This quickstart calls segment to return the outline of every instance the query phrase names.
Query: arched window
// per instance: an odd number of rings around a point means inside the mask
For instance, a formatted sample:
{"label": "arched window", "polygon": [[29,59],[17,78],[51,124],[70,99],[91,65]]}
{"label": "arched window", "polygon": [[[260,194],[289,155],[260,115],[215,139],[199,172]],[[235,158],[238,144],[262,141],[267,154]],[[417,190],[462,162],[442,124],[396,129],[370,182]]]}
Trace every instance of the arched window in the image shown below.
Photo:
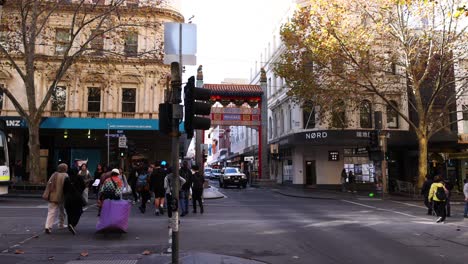
{"label": "arched window", "polygon": [[332,127],[339,128],[344,128],[347,126],[346,117],[346,106],[343,100],[339,100],[333,105],[332,116]]}
{"label": "arched window", "polygon": [[272,138],[273,136],[273,131],[272,133],[273,129],[272,119],[270,116],[269,121],[269,128],[268,126],[269,130],[269,138]]}
{"label": "arched window", "polygon": [[284,117],[284,113],[283,109],[281,109],[280,114],[280,135],[284,134],[285,130],[284,132],[284,126],[285,122]]}
{"label": "arched window", "polygon": [[372,128],[372,108],[371,103],[367,100],[365,100],[361,102],[360,107],[360,127],[363,128]]}
{"label": "arched window", "polygon": [[[391,106],[389,105],[387,105],[386,113],[387,117],[387,127],[390,128],[399,128],[399,120],[397,111]],[[398,108],[398,104],[394,101],[393,100],[389,102],[396,108]]]}

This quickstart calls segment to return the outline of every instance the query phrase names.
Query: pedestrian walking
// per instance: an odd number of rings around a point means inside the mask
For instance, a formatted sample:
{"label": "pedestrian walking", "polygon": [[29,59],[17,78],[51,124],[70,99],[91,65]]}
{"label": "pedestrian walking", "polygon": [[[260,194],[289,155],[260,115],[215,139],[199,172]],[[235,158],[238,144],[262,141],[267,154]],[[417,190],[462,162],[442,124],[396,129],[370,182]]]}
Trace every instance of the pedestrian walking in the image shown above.
{"label": "pedestrian walking", "polygon": [[[94,179],[93,182],[97,180],[98,179],[100,180],[101,175],[105,172],[103,167],[102,164],[98,163],[95,171],[93,177],[94,175]],[[92,186],[93,192],[96,196],[96,198],[99,190],[99,186]]]}
{"label": "pedestrian walking", "polygon": [[197,165],[193,165],[192,168],[193,173],[192,178],[192,187],[191,185],[192,191],[193,212],[193,213],[197,213],[197,208],[196,203],[198,202],[200,209],[200,213],[203,214],[204,212],[204,208],[202,199],[204,182],[205,182],[205,179],[203,174],[199,172],[199,166]]}
{"label": "pedestrian walking", "polygon": [[468,218],[468,179],[467,177],[464,181],[464,185],[463,189],[465,200],[464,213],[464,217],[467,218]]}
{"label": "pedestrian walking", "polygon": [[45,190],[42,197],[48,201],[48,210],[47,217],[45,225],[45,233],[50,234],[52,230],[52,227],[58,215],[59,223],[59,228],[65,228],[64,221],[65,214],[64,209],[64,197],[63,188],[65,179],[68,177],[67,173],[68,167],[66,163],[62,163],[58,165],[56,172],[53,173],[48,182]]}
{"label": "pedestrian walking", "polygon": [[139,203],[139,198],[136,186],[136,183],[138,175],[138,170],[141,168],[140,163],[136,163],[138,164],[132,165],[132,170],[131,170],[128,178],[128,182],[132,190],[133,202],[131,203],[136,204],[138,201]]}
{"label": "pedestrian walking", "polygon": [[352,192],[355,193],[357,192],[355,186],[355,177],[352,170],[349,170],[348,177],[349,188],[348,192]]}
{"label": "pedestrian walking", "polygon": [[139,194],[141,200],[141,204],[139,207],[140,211],[144,214],[146,211],[146,205],[151,196],[150,191],[150,176],[153,171],[151,167],[145,167],[138,171],[138,175],[136,183],[136,187]]}
{"label": "pedestrian walking", "polygon": [[431,202],[429,200],[429,193],[433,180],[431,176],[430,175],[426,175],[426,179],[421,189],[421,194],[424,198],[424,203],[428,210],[427,213],[427,215],[432,215],[433,210],[433,206]]}
{"label": "pedestrian walking", "polygon": [[[178,201],[173,198],[173,190],[172,179],[173,175],[171,169],[167,169],[168,173],[169,172],[166,176],[164,180],[164,185],[166,197],[166,201],[167,207],[168,217],[171,218],[172,216],[172,212],[178,210]],[[186,182],[186,180],[180,176],[179,177],[179,186],[183,186]]]}
{"label": "pedestrian walking", "polygon": [[447,217],[451,217],[451,197],[452,191],[454,187],[454,185],[450,180],[446,180],[445,182],[444,180],[444,184],[448,192],[447,193],[447,197],[445,205],[446,209],[446,215]]}
{"label": "pedestrian walking", "polygon": [[16,180],[16,183],[20,183],[23,179],[24,178],[26,173],[21,160],[17,160],[14,167],[14,172]]}
{"label": "pedestrian walking", "polygon": [[64,184],[64,206],[67,214],[68,226],[69,231],[74,235],[76,235],[76,227],[78,223],[83,212],[83,206],[86,205],[84,200],[82,194],[86,186],[83,178],[79,176],[75,175],[71,175],[65,179]]}
{"label": "pedestrian walking", "polygon": [[439,223],[444,223],[444,222],[446,218],[446,202],[448,190],[445,187],[441,176],[437,175],[434,179],[434,181],[431,186],[429,193],[429,201],[433,203],[434,209],[438,218],[437,218],[436,222]]}
{"label": "pedestrian walking", "polygon": [[187,161],[183,161],[183,165],[180,169],[180,176],[186,180],[186,181],[181,187],[180,196],[179,194],[181,213],[181,217],[182,217],[188,214],[188,206],[190,193],[191,185],[191,181],[192,175],[191,171],[188,166],[188,162]]}
{"label": "pedestrian walking", "polygon": [[347,170],[343,168],[342,172],[341,173],[341,182],[342,192],[346,192],[347,176],[348,178],[346,171]]}
{"label": "pedestrian walking", "polygon": [[82,177],[84,181],[85,185],[85,190],[84,188],[82,195],[83,195],[83,199],[88,205],[88,201],[89,195],[88,197],[89,191],[89,187],[91,187],[92,183],[92,178],[89,171],[86,163],[82,163],[84,164],[81,164],[80,168],[77,174],[77,176]]}
{"label": "pedestrian walking", "polygon": [[155,211],[155,215],[162,215],[164,214],[165,192],[166,194],[165,187],[165,178],[167,174],[165,170],[161,167],[161,162],[157,161],[155,163],[155,167],[152,174],[151,175],[150,180],[151,190],[154,194],[155,198],[154,201]]}

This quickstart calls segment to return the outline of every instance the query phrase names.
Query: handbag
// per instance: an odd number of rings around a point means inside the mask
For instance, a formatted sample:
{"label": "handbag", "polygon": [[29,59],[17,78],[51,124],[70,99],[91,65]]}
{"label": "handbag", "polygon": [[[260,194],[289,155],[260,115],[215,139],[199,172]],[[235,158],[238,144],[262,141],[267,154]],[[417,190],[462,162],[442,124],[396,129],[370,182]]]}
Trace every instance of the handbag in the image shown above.
{"label": "handbag", "polygon": [[85,188],[82,193],[82,196],[83,204],[86,205],[88,204],[88,195],[89,189],[87,188]]}
{"label": "handbag", "polygon": [[122,175],[122,179],[123,179],[124,186],[122,190],[122,194],[130,194],[132,193],[132,189],[131,187],[128,183],[125,175]]}
{"label": "handbag", "polygon": [[55,185],[56,177],[55,173],[54,173],[49,180],[43,193],[42,198],[47,201],[50,201],[50,195],[54,190],[55,192]]}

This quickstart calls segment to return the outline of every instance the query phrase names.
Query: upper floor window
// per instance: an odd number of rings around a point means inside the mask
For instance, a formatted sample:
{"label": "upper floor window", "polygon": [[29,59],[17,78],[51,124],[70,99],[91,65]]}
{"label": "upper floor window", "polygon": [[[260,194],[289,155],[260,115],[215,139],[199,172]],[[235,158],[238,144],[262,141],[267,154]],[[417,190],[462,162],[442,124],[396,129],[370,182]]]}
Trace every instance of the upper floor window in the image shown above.
{"label": "upper floor window", "polygon": [[292,130],[292,122],[293,124],[292,117],[292,110],[291,106],[288,106],[288,129],[289,131]]}
{"label": "upper floor window", "polygon": [[273,133],[273,138],[276,138],[277,137],[278,127],[278,122],[277,113],[274,113],[273,118],[273,126],[274,124]]}
{"label": "upper floor window", "polygon": [[462,110],[463,126],[463,133],[468,133],[468,105],[462,105]]}
{"label": "upper floor window", "polygon": [[270,116],[269,121],[269,128],[268,126],[269,130],[269,138],[272,138],[273,136],[273,129],[272,124],[273,126],[272,122],[272,118]]}
{"label": "upper floor window", "polygon": [[126,56],[136,56],[138,51],[138,33],[136,32],[131,31],[126,33],[124,51]]}
{"label": "upper floor window", "polygon": [[268,88],[268,92],[269,96],[272,96],[273,93],[272,88],[272,81],[271,76],[269,79],[268,77],[268,82],[267,84]]}
{"label": "upper floor window", "polygon": [[134,88],[123,88],[122,91],[122,112],[127,112],[132,113],[136,112],[136,89]]}
{"label": "upper floor window", "polygon": [[103,30],[93,30],[92,32],[92,36],[94,36],[94,37],[91,42],[91,44],[92,54],[97,55],[102,55],[103,53],[104,47],[104,43]]}
{"label": "upper floor window", "polygon": [[69,47],[70,43],[71,36],[70,35],[70,30],[68,29],[56,29],[55,46],[55,54],[58,55],[64,55],[67,48]]}
{"label": "upper floor window", "polygon": [[138,7],[139,1],[140,0],[126,0],[126,6],[129,7]]}
{"label": "upper floor window", "polygon": [[361,102],[360,107],[360,127],[363,128],[372,128],[372,108],[371,103],[367,100],[365,100]]}
{"label": "upper floor window", "polygon": [[51,100],[51,111],[58,111],[62,112],[66,110],[66,106],[67,92],[66,87],[62,86],[56,86],[53,91],[52,93]]}
{"label": "upper floor window", "polygon": [[284,117],[284,113],[283,109],[281,109],[280,114],[280,134],[284,134],[285,130],[284,132],[284,126],[285,122]]}
{"label": "upper floor window", "polygon": [[315,122],[316,118],[315,117],[316,113],[315,112],[315,107],[312,102],[305,102],[303,106],[303,119],[304,129],[310,129],[315,128],[316,123]]}
{"label": "upper floor window", "polygon": [[[5,99],[4,101],[5,96],[3,92],[4,91],[0,91],[0,110],[4,109],[3,108],[4,103]],[[3,88],[4,88],[4,84],[0,84],[0,87]]]}
{"label": "upper floor window", "polygon": [[344,128],[347,126],[346,113],[346,106],[343,100],[339,100],[333,105],[332,118],[332,127],[337,128]]}
{"label": "upper floor window", "polygon": [[393,100],[389,102],[394,106],[387,105],[386,109],[387,121],[387,127],[390,128],[398,128],[399,126],[398,114],[396,110],[392,107],[398,108],[398,104],[394,101]]}
{"label": "upper floor window", "polygon": [[101,89],[96,87],[89,87],[88,90],[88,112],[100,112],[101,110]]}

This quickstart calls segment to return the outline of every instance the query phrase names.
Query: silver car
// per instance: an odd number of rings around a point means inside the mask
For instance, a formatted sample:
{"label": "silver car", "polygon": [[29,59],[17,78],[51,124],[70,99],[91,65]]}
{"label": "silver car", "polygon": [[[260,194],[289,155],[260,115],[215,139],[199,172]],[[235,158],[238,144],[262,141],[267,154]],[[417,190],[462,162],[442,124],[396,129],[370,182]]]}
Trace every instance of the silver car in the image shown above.
{"label": "silver car", "polygon": [[245,174],[240,172],[239,168],[231,167],[227,167],[222,169],[220,178],[219,179],[219,185],[221,188],[225,188],[230,185],[234,185],[238,187],[239,188],[241,187],[246,188],[247,184],[247,178]]}

